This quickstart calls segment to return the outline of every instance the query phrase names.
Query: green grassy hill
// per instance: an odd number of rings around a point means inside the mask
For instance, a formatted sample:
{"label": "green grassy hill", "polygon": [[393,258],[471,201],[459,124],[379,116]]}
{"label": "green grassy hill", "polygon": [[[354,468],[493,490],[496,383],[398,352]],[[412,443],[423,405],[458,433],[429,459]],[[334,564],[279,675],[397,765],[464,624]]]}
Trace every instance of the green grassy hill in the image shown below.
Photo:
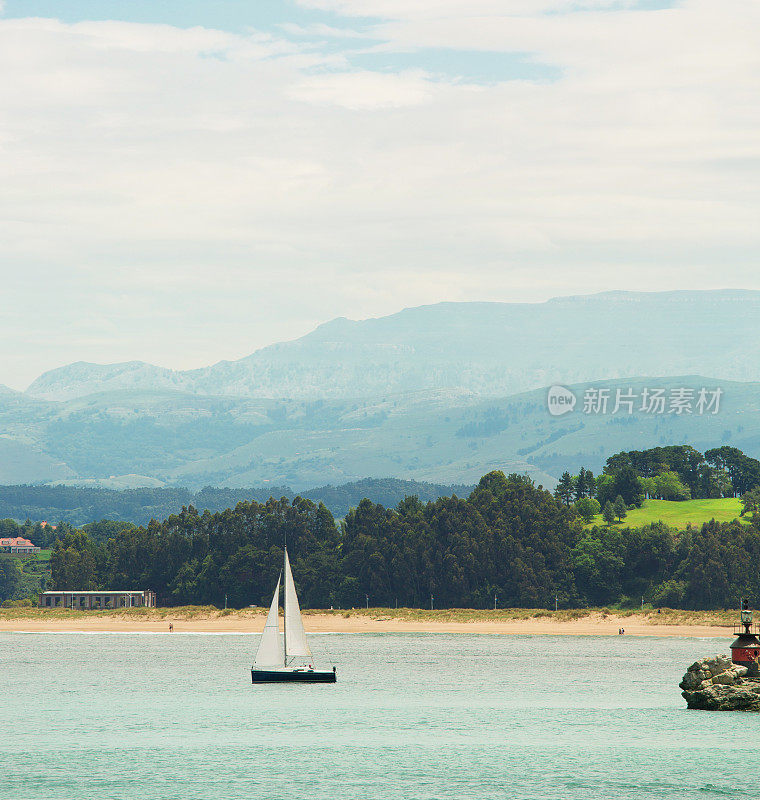
{"label": "green grassy hill", "polygon": [[[714,519],[719,522],[728,522],[738,518],[742,521],[750,521],[740,517],[742,507],[739,498],[724,498],[720,499],[703,499],[684,501],[646,500],[641,508],[629,510],[627,516],[620,525],[624,526],[637,527],[660,521],[672,527],[685,528],[688,523],[695,527]],[[591,526],[604,524],[601,514],[596,516]]]}

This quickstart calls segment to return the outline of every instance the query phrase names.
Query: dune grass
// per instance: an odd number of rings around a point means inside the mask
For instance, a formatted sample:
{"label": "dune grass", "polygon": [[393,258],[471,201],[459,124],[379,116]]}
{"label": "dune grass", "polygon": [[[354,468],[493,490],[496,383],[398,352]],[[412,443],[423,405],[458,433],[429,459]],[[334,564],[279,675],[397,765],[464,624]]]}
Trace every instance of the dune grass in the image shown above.
{"label": "dune grass", "polygon": [[663,608],[659,610],[646,605],[645,608],[623,609],[604,607],[553,610],[541,609],[444,609],[438,610],[399,608],[378,608],[325,611],[321,610],[303,611],[304,615],[313,614],[330,614],[345,617],[369,617],[376,620],[394,620],[414,622],[492,622],[522,620],[544,620],[560,622],[569,622],[590,617],[643,618],[648,624],[667,625],[734,626],[738,612],[734,610],[697,611]]}
{"label": "dune grass", "polygon": [[[650,624],[663,625],[694,625],[732,627],[736,618],[736,611],[691,611],[663,608],[659,614],[656,609],[620,609],[604,608],[562,609],[557,611],[542,609],[452,609],[368,608],[323,610],[319,609],[303,610],[304,616],[325,615],[346,618],[367,618],[377,621],[394,620],[419,623],[456,623],[531,620],[570,622],[590,617],[598,618],[613,617],[617,618],[638,617]],[[184,606],[169,608],[140,608],[105,610],[42,609],[33,607],[0,608],[0,621],[25,619],[50,621],[59,620],[80,620],[88,618],[109,618],[121,620],[150,621],[159,622],[196,620],[200,621],[229,617],[240,619],[262,618],[267,609],[256,607],[237,609],[219,609],[213,606]]]}
{"label": "dune grass", "polygon": [[[749,523],[748,519],[740,517],[742,506],[739,498],[722,498],[720,499],[703,499],[684,501],[645,500],[641,508],[629,510],[624,520],[614,524],[623,527],[638,527],[660,521],[671,527],[682,529],[689,525],[700,528],[703,523],[714,519],[719,522],[729,522],[735,519]],[[605,524],[600,513],[594,519],[590,526]]]}
{"label": "dune grass", "polygon": [[227,609],[219,609],[214,606],[182,606],[174,607],[146,608],[142,607],[98,610],[58,608],[45,609],[36,607],[0,608],[0,619],[75,620],[89,618],[103,618],[153,620],[158,621],[171,619],[190,620],[201,620],[234,615],[240,617],[254,617],[264,613],[264,609],[256,608],[237,610]]}

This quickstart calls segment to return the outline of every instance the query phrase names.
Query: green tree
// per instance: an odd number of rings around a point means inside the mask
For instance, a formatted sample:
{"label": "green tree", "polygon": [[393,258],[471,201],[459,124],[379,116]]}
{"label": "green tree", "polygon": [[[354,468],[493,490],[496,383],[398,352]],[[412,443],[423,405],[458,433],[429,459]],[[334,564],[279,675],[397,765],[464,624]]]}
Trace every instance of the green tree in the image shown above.
{"label": "green tree", "polygon": [[614,502],[614,498],[620,495],[628,506],[640,506],[643,501],[643,495],[638,475],[632,467],[628,466],[623,466],[613,477],[611,482],[605,481],[603,485],[603,495],[601,490],[598,497],[600,503],[604,504],[609,500]]}
{"label": "green tree", "polygon": [[760,488],[755,488],[744,493],[741,498],[741,502],[743,507],[742,516],[749,514],[753,516],[760,513]]}
{"label": "green tree", "polygon": [[584,497],[576,501],[574,505],[575,511],[581,518],[587,524],[593,521],[594,516],[599,513],[601,507],[597,500],[588,497]]}
{"label": "green tree", "polygon": [[21,566],[18,559],[14,557],[0,555],[0,601],[15,599],[21,588],[23,577]]}
{"label": "green tree", "polygon": [[584,595],[585,602],[595,604],[604,604],[617,601],[621,591],[620,578],[625,566],[622,556],[622,543],[619,531],[615,530],[594,528],[583,536],[574,547],[572,551],[573,566],[577,585]]}
{"label": "green tree", "polygon": [[190,604],[198,601],[198,587],[199,583],[197,573],[198,565],[196,559],[182,565],[176,575],[170,586],[171,593],[174,599],[180,604]]}
{"label": "green tree", "polygon": [[[609,457],[604,468],[604,472],[619,481],[624,472],[630,470],[645,481],[642,488],[649,497],[657,496],[656,489],[647,481],[665,473],[675,473],[680,481],[688,490],[691,497],[719,497],[725,485],[719,474],[726,458],[737,464],[748,465],[748,461],[752,461],[735,449],[727,448],[732,453],[726,453],[724,448],[714,451],[709,451],[704,455],[689,445],[673,445],[638,451],[621,452]],[[630,493],[623,484],[619,482],[616,493],[621,493],[628,504],[640,504],[632,498],[636,491]],[[601,503],[615,496],[606,494],[600,498]],[[718,454],[714,460],[709,459],[710,453]],[[716,464],[715,468],[711,467],[708,462]],[[759,469],[760,462],[755,462]]]}
{"label": "green tree", "polygon": [[14,538],[20,535],[20,526],[12,519],[0,519],[0,538]]}
{"label": "green tree", "polygon": [[691,499],[691,493],[689,487],[682,482],[678,474],[674,471],[665,471],[658,475],[654,479],[656,496],[662,499],[672,501],[683,501]]}
{"label": "green tree", "polygon": [[685,582],[671,579],[660,584],[653,589],[650,599],[654,606],[662,606],[672,608],[678,608],[682,607],[687,586]]}
{"label": "green tree", "polygon": [[641,506],[643,499],[638,481],[636,473],[631,469],[624,469],[616,476],[614,485],[617,493],[621,496],[627,505]]}
{"label": "green tree", "polygon": [[595,482],[596,493],[595,497],[603,507],[607,500],[614,496],[613,491],[614,477],[609,474],[602,473],[597,478]]}
{"label": "green tree", "polygon": [[561,476],[555,490],[555,497],[567,506],[571,504],[575,490],[572,477],[568,471],[565,471]]}
{"label": "green tree", "polygon": [[641,491],[646,499],[656,498],[657,494],[657,489],[656,478],[652,477],[640,477],[639,480]]}
{"label": "green tree", "polygon": [[65,534],[62,539],[58,539],[51,554],[50,564],[54,589],[67,589],[85,591],[104,587],[98,586],[104,555],[97,544],[91,540],[87,534],[81,531],[73,531]]}
{"label": "green tree", "polygon": [[719,469],[725,470],[728,475],[732,485],[734,496],[741,496],[746,492],[760,485],[760,461],[747,456],[738,448],[726,446],[705,451],[705,460]]}
{"label": "green tree", "polygon": [[612,524],[615,520],[615,510],[612,502],[608,500],[605,504],[602,512],[603,518],[605,522],[608,526]]}
{"label": "green tree", "polygon": [[588,489],[586,477],[586,471],[584,467],[581,467],[579,472],[574,481],[575,492],[574,493],[574,497],[576,501],[580,500],[588,496]]}
{"label": "green tree", "polygon": [[88,534],[95,542],[105,542],[110,538],[115,538],[120,533],[125,530],[133,530],[136,526],[131,523],[122,521],[104,519],[99,522],[89,523],[81,527],[81,530]]}
{"label": "green tree", "polygon": [[701,496],[707,498],[720,498],[734,496],[733,486],[727,471],[721,469],[705,466],[703,473],[703,487],[701,492]]}
{"label": "green tree", "polygon": [[613,507],[614,513],[618,520],[620,521],[627,516],[627,508],[624,500],[621,495],[618,495],[615,500]]}
{"label": "green tree", "polygon": [[593,497],[596,492],[596,480],[593,471],[587,468],[585,476],[586,490],[586,497]]}

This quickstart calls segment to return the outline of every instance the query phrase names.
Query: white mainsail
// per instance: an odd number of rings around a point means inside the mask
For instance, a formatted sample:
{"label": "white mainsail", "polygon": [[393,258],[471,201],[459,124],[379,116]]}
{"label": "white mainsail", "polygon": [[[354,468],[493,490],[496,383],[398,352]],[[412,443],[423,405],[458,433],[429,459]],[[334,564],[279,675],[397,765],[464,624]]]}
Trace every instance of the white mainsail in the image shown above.
{"label": "white mainsail", "polygon": [[285,667],[285,660],[282,640],[280,636],[278,623],[279,603],[280,577],[278,581],[266,620],[264,628],[254,662],[255,667]]}
{"label": "white mainsail", "polygon": [[313,657],[307,642],[300,611],[299,603],[295,589],[287,549],[285,549],[284,564],[284,579],[285,595],[284,599],[285,611],[285,651],[287,662],[311,663]]}

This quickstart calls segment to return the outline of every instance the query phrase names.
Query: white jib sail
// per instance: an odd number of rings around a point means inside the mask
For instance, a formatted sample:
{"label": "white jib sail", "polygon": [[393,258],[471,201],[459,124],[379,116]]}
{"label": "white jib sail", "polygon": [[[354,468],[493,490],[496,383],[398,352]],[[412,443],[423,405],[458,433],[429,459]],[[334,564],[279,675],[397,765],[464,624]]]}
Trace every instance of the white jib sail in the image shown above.
{"label": "white jib sail", "polygon": [[280,635],[278,622],[280,579],[278,576],[278,581],[266,620],[264,628],[254,662],[255,667],[283,667],[285,664],[282,639]]}
{"label": "white jib sail", "polygon": [[284,601],[285,609],[285,646],[288,662],[307,663],[311,663],[313,659],[306,637],[302,621],[298,599],[295,589],[287,550],[285,550],[285,597]]}

